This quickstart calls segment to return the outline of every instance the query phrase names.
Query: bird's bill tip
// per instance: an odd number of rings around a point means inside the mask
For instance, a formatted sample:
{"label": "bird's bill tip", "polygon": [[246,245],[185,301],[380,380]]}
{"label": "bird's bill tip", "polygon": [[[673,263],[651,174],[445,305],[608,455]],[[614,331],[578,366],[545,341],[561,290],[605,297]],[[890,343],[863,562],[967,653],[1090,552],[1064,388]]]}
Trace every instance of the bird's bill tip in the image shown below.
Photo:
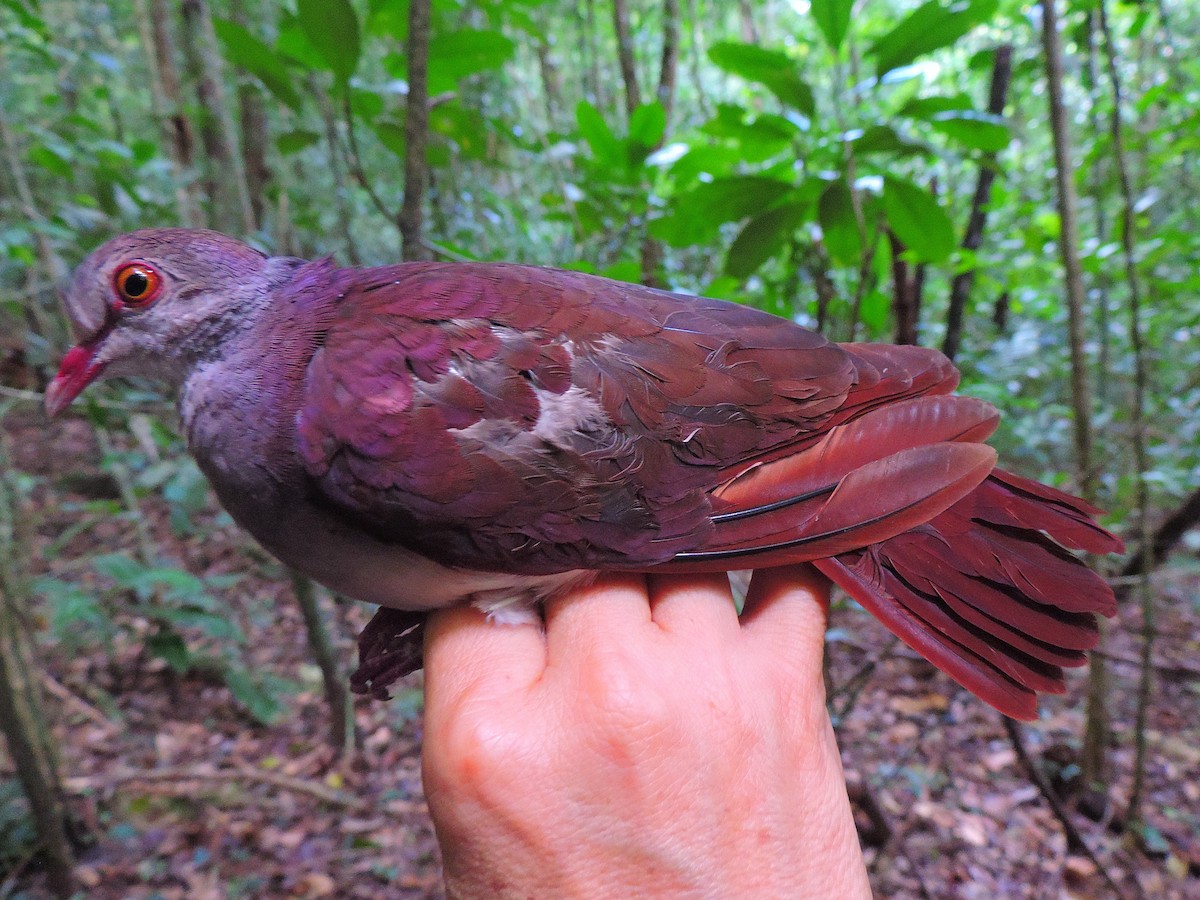
{"label": "bird's bill tip", "polygon": [[47,388],[44,395],[44,408],[49,418],[54,418],[64,409],[93,381],[98,377],[105,365],[95,360],[96,345],[92,343],[81,343],[70,350],[64,357],[56,375]]}

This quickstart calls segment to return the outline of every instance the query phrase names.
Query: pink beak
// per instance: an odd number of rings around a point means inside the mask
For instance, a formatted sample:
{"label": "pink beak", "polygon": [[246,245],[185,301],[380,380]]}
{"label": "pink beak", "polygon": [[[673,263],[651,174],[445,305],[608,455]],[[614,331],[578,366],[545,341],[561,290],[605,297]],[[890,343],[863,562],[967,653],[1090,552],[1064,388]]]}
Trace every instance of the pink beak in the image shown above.
{"label": "pink beak", "polygon": [[69,405],[86,387],[100,375],[106,364],[94,362],[94,357],[100,342],[98,338],[81,343],[73,348],[64,356],[57,374],[45,391],[44,400],[44,407],[48,415],[53,418]]}

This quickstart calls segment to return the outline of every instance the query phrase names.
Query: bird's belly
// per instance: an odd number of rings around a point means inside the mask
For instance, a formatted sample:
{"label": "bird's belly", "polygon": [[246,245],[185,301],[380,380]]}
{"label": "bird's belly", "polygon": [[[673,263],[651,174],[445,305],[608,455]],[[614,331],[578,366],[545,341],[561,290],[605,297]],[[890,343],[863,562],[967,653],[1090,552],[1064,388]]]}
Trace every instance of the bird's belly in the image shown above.
{"label": "bird's belly", "polygon": [[222,498],[223,503],[235,519],[281,562],[307,575],[333,591],[358,600],[403,610],[429,610],[472,601],[491,613],[511,605],[524,606],[539,602],[567,587],[592,577],[592,573],[572,572],[534,576],[450,568],[401,545],[385,542],[351,527],[325,511],[306,503],[280,505],[238,502],[238,498]]}

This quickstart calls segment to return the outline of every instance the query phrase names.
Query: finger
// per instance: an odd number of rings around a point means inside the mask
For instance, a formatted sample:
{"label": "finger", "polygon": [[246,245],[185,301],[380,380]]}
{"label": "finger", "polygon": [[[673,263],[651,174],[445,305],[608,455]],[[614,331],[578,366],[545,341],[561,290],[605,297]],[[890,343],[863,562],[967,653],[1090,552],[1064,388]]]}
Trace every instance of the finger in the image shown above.
{"label": "finger", "polygon": [[819,665],[824,648],[824,638],[832,584],[809,564],[754,571],[741,618],[743,631],[748,638],[775,646],[786,645],[789,656],[802,666]]}
{"label": "finger", "polygon": [[492,622],[486,614],[472,606],[459,606],[430,613],[426,629],[424,660],[427,709],[441,703],[456,704],[470,691],[494,697],[526,689],[540,678],[546,664],[546,641],[540,623],[535,620],[513,624]]}
{"label": "finger", "polygon": [[708,639],[736,635],[740,627],[727,572],[686,575],[650,575],[648,581],[652,620],[663,630],[671,634],[698,636]]}
{"label": "finger", "polygon": [[545,603],[547,655],[548,664],[552,665],[561,660],[560,654],[573,653],[583,654],[607,644],[618,646],[627,644],[639,638],[651,621],[648,593],[645,576],[631,573],[601,574],[593,583],[567,591]]}

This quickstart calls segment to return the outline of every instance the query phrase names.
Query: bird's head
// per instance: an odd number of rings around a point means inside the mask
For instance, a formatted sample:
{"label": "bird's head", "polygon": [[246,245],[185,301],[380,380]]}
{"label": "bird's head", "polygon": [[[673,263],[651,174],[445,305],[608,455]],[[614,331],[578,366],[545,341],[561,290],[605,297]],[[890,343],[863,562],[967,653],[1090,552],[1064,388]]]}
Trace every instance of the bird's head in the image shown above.
{"label": "bird's head", "polygon": [[179,384],[197,362],[215,351],[242,318],[260,307],[268,295],[270,258],[246,245],[217,232],[181,229],[148,229],[125,234],[100,246],[78,268],[62,302],[77,343],[63,358],[58,373],[45,392],[45,408],[52,417],[71,403],[87,386],[103,374],[142,375]]}

